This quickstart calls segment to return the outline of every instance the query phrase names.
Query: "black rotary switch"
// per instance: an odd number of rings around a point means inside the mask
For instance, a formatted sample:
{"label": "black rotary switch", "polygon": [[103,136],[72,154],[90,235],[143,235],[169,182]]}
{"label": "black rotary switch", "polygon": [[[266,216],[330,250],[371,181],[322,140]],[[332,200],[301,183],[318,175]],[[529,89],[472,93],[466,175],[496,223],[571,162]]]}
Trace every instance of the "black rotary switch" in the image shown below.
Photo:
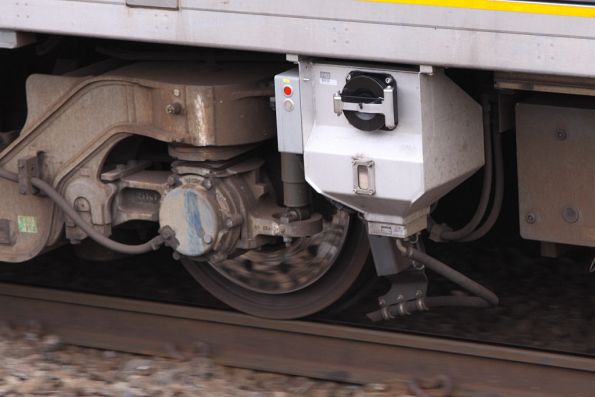
{"label": "black rotary switch", "polygon": [[364,131],[391,130],[397,127],[397,96],[396,83],[391,75],[360,72],[351,72],[347,77],[347,81],[342,91],[335,96],[335,112],[339,115],[343,112],[349,123],[356,128]]}

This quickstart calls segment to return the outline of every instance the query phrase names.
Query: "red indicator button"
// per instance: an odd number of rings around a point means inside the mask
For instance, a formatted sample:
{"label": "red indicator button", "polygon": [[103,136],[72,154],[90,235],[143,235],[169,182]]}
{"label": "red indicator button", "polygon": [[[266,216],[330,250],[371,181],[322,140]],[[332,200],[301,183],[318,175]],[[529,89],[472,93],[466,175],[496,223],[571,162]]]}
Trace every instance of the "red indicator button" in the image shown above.
{"label": "red indicator button", "polygon": [[293,93],[293,88],[290,86],[286,85],[285,87],[284,85],[283,91],[286,97],[291,97]]}

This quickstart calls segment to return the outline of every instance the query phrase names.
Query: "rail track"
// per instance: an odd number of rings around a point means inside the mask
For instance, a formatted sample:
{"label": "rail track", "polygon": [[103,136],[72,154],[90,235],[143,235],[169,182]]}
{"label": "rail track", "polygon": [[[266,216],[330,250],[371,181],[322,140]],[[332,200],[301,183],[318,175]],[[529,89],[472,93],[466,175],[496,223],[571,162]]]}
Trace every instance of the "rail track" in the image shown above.
{"label": "rail track", "polygon": [[212,359],[220,364],[352,383],[389,382],[406,383],[414,379],[429,379],[442,376],[452,380],[455,386],[454,396],[528,397],[557,396],[590,397],[595,395],[595,360],[591,358],[507,347],[473,343],[406,334],[301,321],[269,321],[231,312],[9,284],[0,283],[0,321],[18,325],[36,322],[44,331],[57,334],[68,344],[145,354],[169,356],[201,347]]}

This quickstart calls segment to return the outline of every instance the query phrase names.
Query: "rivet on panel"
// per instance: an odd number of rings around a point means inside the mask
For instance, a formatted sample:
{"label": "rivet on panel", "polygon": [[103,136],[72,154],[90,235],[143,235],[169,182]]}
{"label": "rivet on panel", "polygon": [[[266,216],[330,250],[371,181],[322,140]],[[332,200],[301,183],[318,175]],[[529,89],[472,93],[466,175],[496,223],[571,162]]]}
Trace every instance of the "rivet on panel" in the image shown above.
{"label": "rivet on panel", "polygon": [[579,211],[574,208],[570,207],[568,207],[563,210],[562,215],[564,220],[568,223],[574,223],[578,222],[580,216],[579,215]]}
{"label": "rivet on panel", "polygon": [[537,220],[537,218],[535,214],[531,213],[527,213],[525,219],[528,224],[534,224]]}
{"label": "rivet on panel", "polygon": [[563,141],[567,139],[567,132],[563,129],[557,129],[555,134],[557,139],[561,141]]}

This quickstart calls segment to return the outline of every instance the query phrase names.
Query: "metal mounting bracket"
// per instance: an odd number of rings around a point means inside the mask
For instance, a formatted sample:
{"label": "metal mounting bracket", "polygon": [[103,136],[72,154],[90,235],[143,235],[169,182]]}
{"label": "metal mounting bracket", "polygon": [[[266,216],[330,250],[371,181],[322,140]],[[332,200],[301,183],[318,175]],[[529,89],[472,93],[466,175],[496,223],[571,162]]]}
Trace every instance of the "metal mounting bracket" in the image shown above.
{"label": "metal mounting bracket", "polygon": [[126,164],[118,164],[114,169],[105,172],[101,174],[101,181],[106,182],[114,182],[125,177],[146,169],[151,165],[151,162],[146,160],[142,161],[131,160]]}
{"label": "metal mounting bracket", "polygon": [[19,32],[11,30],[0,29],[0,48],[5,49],[13,49],[22,47],[31,44],[35,43],[36,39],[35,35],[33,33]]}
{"label": "metal mounting bracket", "polygon": [[26,195],[30,194],[33,195],[38,193],[38,189],[33,186],[31,180],[33,178],[39,178],[41,173],[41,161],[40,154],[29,156],[18,159],[17,163],[18,171],[18,182],[20,194]]}

